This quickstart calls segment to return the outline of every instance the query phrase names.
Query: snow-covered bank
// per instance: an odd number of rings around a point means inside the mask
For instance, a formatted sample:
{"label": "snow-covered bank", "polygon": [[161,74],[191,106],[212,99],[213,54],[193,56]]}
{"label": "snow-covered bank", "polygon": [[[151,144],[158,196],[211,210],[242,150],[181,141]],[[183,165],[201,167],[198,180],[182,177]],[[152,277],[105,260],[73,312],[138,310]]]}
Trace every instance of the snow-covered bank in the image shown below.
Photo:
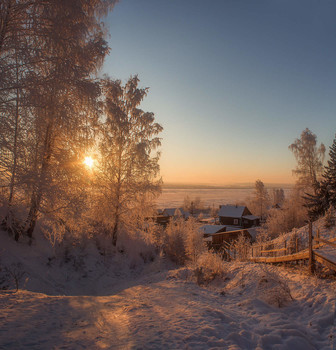
{"label": "snow-covered bank", "polygon": [[299,268],[274,267],[238,262],[225,263],[222,274],[210,282],[206,278],[200,287],[197,283],[197,276],[194,269],[186,267],[178,269],[164,259],[158,257],[152,262],[130,261],[130,256],[118,253],[102,256],[94,245],[88,244],[85,249],[67,253],[65,263],[63,255],[49,261],[52,252],[42,239],[35,241],[31,247],[24,243],[16,243],[4,233],[0,234],[1,266],[19,262],[26,273],[20,285],[22,289],[17,293],[4,290],[0,292],[0,349],[245,349],[293,349],[298,350],[321,349],[330,350],[336,347],[335,311],[336,301],[336,279],[324,280],[309,276]]}
{"label": "snow-covered bank", "polygon": [[59,249],[54,249],[46,239],[41,235],[36,238],[30,246],[23,240],[16,242],[4,232],[0,232],[0,288],[13,289],[15,285],[13,279],[8,270],[23,274],[19,282],[19,288],[34,292],[43,293],[49,295],[66,295],[70,296],[83,295],[110,295],[122,289],[132,281],[136,280],[139,275],[146,275],[175,265],[157,256],[153,263],[144,263],[145,258],[142,247],[132,247],[133,251],[126,253],[118,253],[116,248],[106,247],[106,253],[102,255],[93,239],[76,246],[63,246]]}
{"label": "snow-covered bank", "polygon": [[0,293],[1,306],[0,327],[0,348],[9,349],[180,349],[333,349],[336,334],[335,325],[336,284],[332,281],[324,281],[301,274],[289,272],[282,268],[277,269],[288,284],[292,298],[282,309],[264,301],[262,289],[257,295],[255,288],[260,282],[260,278],[264,273],[260,267],[252,264],[231,264],[230,271],[222,281],[215,281],[206,287],[200,287],[187,277],[185,269],[148,275],[136,281],[129,281],[130,286],[110,296],[53,296],[25,291],[16,294],[5,292]]}

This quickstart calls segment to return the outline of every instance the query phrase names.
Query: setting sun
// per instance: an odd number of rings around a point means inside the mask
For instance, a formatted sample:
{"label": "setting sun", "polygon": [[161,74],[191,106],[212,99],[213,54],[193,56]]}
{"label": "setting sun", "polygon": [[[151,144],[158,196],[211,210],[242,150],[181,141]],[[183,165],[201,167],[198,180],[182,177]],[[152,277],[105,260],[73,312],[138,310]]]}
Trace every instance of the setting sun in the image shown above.
{"label": "setting sun", "polygon": [[92,168],[94,161],[92,157],[88,156],[86,157],[85,158],[83,163],[84,163],[87,167]]}

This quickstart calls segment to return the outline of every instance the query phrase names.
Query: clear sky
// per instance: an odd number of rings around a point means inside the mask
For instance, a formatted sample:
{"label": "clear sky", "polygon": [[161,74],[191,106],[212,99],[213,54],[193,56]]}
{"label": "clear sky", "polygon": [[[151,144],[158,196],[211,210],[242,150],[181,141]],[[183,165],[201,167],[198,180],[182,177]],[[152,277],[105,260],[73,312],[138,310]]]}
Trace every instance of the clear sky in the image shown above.
{"label": "clear sky", "polygon": [[141,87],[150,87],[149,93],[142,106],[144,110],[154,112],[157,120],[164,128],[162,135],[161,173],[165,182],[221,184],[251,182],[260,179],[266,183],[290,183],[294,181],[291,170],[295,167],[295,160],[288,147],[306,127],[310,128],[329,149],[336,132],[336,1],[332,0],[213,0],[209,1],[187,0],[121,0],[106,20],[110,33],[109,44],[112,49],[103,69],[113,78],[125,80],[132,74],[139,74]]}

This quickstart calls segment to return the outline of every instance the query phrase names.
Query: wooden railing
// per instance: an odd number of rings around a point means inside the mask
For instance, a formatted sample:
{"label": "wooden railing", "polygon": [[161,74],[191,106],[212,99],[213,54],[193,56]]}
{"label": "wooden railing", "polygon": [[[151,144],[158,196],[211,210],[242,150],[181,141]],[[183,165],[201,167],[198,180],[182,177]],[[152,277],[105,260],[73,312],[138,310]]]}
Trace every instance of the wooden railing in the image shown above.
{"label": "wooden railing", "polygon": [[[308,267],[311,274],[314,270],[316,261],[325,266],[336,271],[336,261],[331,260],[325,256],[318,249],[326,245],[331,247],[336,248],[336,238],[327,240],[319,237],[319,232],[317,229],[316,237],[313,237],[312,230],[312,222],[309,223],[308,244],[308,248],[306,248],[299,250],[299,242],[297,238],[295,240],[295,245],[293,248],[293,240],[291,240],[291,244],[289,246],[287,241],[284,241],[284,247],[273,249],[275,245],[271,241],[257,246],[252,246],[251,257],[249,260],[258,263],[277,263],[304,260],[308,260]],[[265,247],[269,247],[273,245],[272,249],[265,249]],[[335,251],[335,257],[336,255],[336,250]]]}

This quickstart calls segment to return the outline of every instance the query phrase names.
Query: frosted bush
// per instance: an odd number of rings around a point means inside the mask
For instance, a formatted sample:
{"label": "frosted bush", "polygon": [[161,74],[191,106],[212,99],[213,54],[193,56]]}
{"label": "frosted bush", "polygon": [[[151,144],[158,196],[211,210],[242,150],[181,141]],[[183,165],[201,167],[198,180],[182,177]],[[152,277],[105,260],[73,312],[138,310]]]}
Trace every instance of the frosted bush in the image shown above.
{"label": "frosted bush", "polygon": [[120,232],[119,239],[117,243],[117,248],[119,252],[126,254],[129,259],[129,263],[130,267],[134,268],[145,263],[152,262],[155,258],[157,254],[155,246],[149,242],[146,242],[144,239],[141,231],[129,232],[123,231],[125,232]]}
{"label": "frosted bush", "polygon": [[211,251],[205,251],[198,258],[196,266],[194,270],[197,281],[199,285],[208,283],[217,277],[222,277],[226,273],[226,269],[225,264],[219,255]]}
{"label": "frosted bush", "polygon": [[178,264],[183,265],[187,258],[185,243],[185,223],[183,218],[179,218],[176,220],[171,220],[166,229],[166,234],[164,240],[164,246],[163,246],[165,254],[174,262]]}
{"label": "frosted bush", "polygon": [[8,274],[15,285],[16,291],[18,291],[23,278],[26,274],[22,263],[14,263],[10,265],[6,267],[5,266],[5,270]]}
{"label": "frosted bush", "polygon": [[186,221],[180,217],[175,220],[171,220],[165,231],[165,236],[163,248],[167,256],[176,263],[182,265],[189,261],[195,264],[198,258],[206,249],[203,238],[203,233],[199,229],[199,225],[193,217]]}
{"label": "frosted bush", "polygon": [[242,234],[238,236],[238,238],[233,244],[233,248],[236,252],[236,259],[240,261],[246,261],[250,256],[251,248],[251,244],[249,239]]}
{"label": "frosted bush", "polygon": [[263,274],[259,280],[256,290],[256,295],[270,305],[278,307],[282,307],[289,303],[289,302],[293,300],[287,280],[283,278],[277,273],[273,270],[265,266],[262,269]]}
{"label": "frosted bush", "polygon": [[206,251],[206,246],[204,242],[203,233],[199,228],[198,224],[194,218],[190,218],[184,225],[185,237],[185,246],[186,254],[188,258],[192,263],[196,263],[200,255]]}
{"label": "frosted bush", "polygon": [[281,209],[271,209],[267,218],[265,226],[271,238],[279,237],[278,236],[283,233],[290,232],[294,228],[299,228],[305,225],[305,223],[308,218],[307,213],[307,209],[304,205],[303,194],[298,188],[294,188],[290,194],[289,198],[285,200]]}

